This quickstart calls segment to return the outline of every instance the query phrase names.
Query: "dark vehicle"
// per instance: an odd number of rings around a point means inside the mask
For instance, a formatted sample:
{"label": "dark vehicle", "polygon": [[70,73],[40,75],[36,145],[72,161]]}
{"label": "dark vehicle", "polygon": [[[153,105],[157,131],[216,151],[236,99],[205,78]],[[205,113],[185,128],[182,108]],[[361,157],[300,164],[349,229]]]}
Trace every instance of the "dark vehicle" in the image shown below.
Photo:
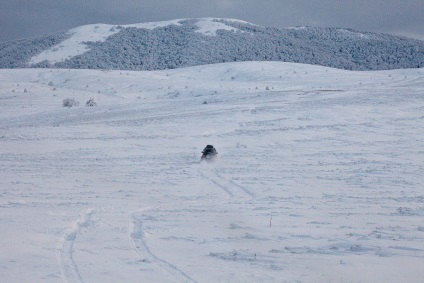
{"label": "dark vehicle", "polygon": [[215,158],[218,153],[214,147],[212,146],[214,145],[208,145],[203,149],[202,153],[201,160],[210,160],[214,158]]}

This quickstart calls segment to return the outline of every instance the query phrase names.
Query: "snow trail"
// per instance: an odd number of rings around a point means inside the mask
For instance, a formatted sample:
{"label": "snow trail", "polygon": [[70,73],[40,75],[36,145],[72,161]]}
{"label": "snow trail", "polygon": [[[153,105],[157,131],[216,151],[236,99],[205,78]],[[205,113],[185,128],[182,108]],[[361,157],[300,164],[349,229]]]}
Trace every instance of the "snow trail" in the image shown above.
{"label": "snow trail", "polygon": [[228,196],[232,201],[244,201],[254,198],[254,194],[244,187],[237,184],[232,180],[228,180],[221,176],[216,169],[204,168],[202,170],[198,169],[199,174],[204,178],[208,180],[218,187],[222,189]]}
{"label": "snow trail", "polygon": [[232,189],[218,180],[219,178],[214,177],[213,175],[207,172],[207,170],[202,170],[204,171],[198,170],[199,173],[201,177],[210,181],[215,185],[221,189],[227,194],[229,198],[233,198],[235,193]]}
{"label": "snow trail", "polygon": [[160,258],[153,253],[148,246],[145,239],[143,228],[143,220],[139,219],[147,216],[144,214],[138,214],[141,212],[136,212],[131,214],[130,227],[130,232],[129,236],[130,244],[132,248],[142,259],[142,263],[151,263],[160,268],[164,273],[168,275],[170,279],[176,282],[197,282],[174,265]]}
{"label": "snow trail", "polygon": [[80,219],[77,220],[73,223],[71,228],[67,230],[60,240],[59,239],[58,245],[56,250],[59,263],[61,268],[62,280],[65,282],[75,283],[79,283],[84,282],[79,272],[78,267],[73,258],[73,246],[78,234],[82,228],[87,227],[90,223],[90,219],[95,210],[91,209],[83,214]]}

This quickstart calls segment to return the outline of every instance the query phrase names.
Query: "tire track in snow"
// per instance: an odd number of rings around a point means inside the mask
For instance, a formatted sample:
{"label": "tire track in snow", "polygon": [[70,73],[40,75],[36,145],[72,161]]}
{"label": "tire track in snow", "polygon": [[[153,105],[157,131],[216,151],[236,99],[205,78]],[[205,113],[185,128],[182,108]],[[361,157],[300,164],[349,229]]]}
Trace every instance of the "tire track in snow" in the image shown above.
{"label": "tire track in snow", "polygon": [[[130,232],[129,236],[130,244],[133,250],[141,257],[143,262],[150,262],[156,265],[165,273],[172,279],[178,282],[197,282],[194,280],[185,273],[179,269],[174,265],[160,258],[153,253],[148,246],[144,239],[143,220],[147,220],[146,218],[147,216],[138,212],[136,212],[131,215],[130,224]],[[139,215],[137,218],[137,214]]]}
{"label": "tire track in snow", "polygon": [[237,188],[240,190],[242,190],[244,194],[249,196],[250,198],[254,198],[255,196],[254,194],[244,187],[240,185],[239,185],[232,180],[227,180],[222,177],[216,170],[213,170],[213,172],[219,179],[219,180],[223,181],[229,185]]}
{"label": "tire track in snow", "polygon": [[95,210],[90,209],[81,216],[81,218],[75,221],[70,229],[67,230],[59,241],[56,249],[57,257],[59,264],[61,268],[61,275],[64,282],[77,282],[79,283],[84,282],[79,272],[76,264],[73,259],[73,246],[76,239],[77,235],[83,227],[87,227],[90,223],[90,219]]}
{"label": "tire track in snow", "polygon": [[234,195],[234,193],[230,190],[229,190],[227,186],[222,185],[221,183],[216,181],[216,178],[214,178],[211,176],[210,175],[212,174],[206,174],[200,170],[198,170],[198,171],[202,178],[207,179],[217,186],[220,187],[231,199]]}
{"label": "tire track in snow", "polygon": [[221,188],[230,198],[232,198],[236,196],[240,198],[241,199],[245,199],[246,197],[251,199],[255,197],[255,195],[247,189],[237,184],[232,180],[228,180],[222,177],[217,171],[218,170],[203,170],[198,169],[199,174],[204,178],[207,179],[217,186]]}

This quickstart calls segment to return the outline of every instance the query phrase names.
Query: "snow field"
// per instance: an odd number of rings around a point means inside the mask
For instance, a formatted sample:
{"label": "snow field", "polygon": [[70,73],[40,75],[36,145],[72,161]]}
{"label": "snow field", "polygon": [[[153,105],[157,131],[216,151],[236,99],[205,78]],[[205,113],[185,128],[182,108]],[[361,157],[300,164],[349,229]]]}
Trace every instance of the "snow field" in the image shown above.
{"label": "snow field", "polygon": [[[1,238],[0,275],[6,282],[233,282],[420,282],[424,275],[421,265],[424,261],[423,130],[423,98],[424,74],[422,69],[369,72],[352,72],[299,64],[246,62],[203,66],[155,72],[28,69],[22,70],[0,70],[0,234]],[[213,144],[219,153],[215,163],[199,163],[200,152],[206,144]],[[80,102],[79,106],[68,108],[61,106],[64,98],[71,98]],[[97,107],[85,107],[85,102],[92,97],[98,103]]]}

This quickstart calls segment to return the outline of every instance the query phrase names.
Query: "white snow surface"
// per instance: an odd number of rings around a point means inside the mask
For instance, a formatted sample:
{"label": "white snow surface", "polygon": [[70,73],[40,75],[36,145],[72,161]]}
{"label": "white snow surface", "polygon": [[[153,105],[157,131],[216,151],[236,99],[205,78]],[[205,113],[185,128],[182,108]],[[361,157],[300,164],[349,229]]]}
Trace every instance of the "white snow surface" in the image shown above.
{"label": "white snow surface", "polygon": [[[244,62],[193,67],[182,69],[148,72],[48,69],[0,69],[0,277],[3,282],[422,282],[424,257],[424,69],[355,72],[308,65],[268,62]],[[215,163],[199,162],[201,149],[208,144],[214,144],[219,154]],[[66,97],[80,102],[79,106],[68,108],[61,105]],[[93,107],[84,106],[91,97],[98,105]]]}
{"label": "white snow surface", "polygon": [[[89,51],[89,49],[85,43],[86,42],[94,42],[98,41],[103,42],[110,36],[120,31],[120,28],[127,28],[132,27],[142,29],[153,29],[159,27],[163,27],[171,25],[181,25],[180,22],[188,19],[176,19],[174,20],[124,25],[93,24],[81,26],[70,30],[71,37],[41,53],[31,58],[29,62],[30,65],[39,63],[46,60],[52,64],[65,61],[66,60]],[[196,24],[200,28],[195,31],[206,35],[215,36],[217,30],[227,30],[236,31],[236,29],[220,22],[216,22],[216,20],[223,20],[247,23],[241,20],[231,19],[203,18],[198,18]]]}
{"label": "white snow surface", "polygon": [[205,35],[216,36],[216,31],[221,30],[233,31],[234,32],[239,30],[235,28],[227,25],[221,22],[217,22],[216,20],[224,20],[242,23],[248,23],[243,21],[234,19],[226,19],[206,18],[200,18],[196,24],[199,28],[199,29],[195,31],[201,33]]}

